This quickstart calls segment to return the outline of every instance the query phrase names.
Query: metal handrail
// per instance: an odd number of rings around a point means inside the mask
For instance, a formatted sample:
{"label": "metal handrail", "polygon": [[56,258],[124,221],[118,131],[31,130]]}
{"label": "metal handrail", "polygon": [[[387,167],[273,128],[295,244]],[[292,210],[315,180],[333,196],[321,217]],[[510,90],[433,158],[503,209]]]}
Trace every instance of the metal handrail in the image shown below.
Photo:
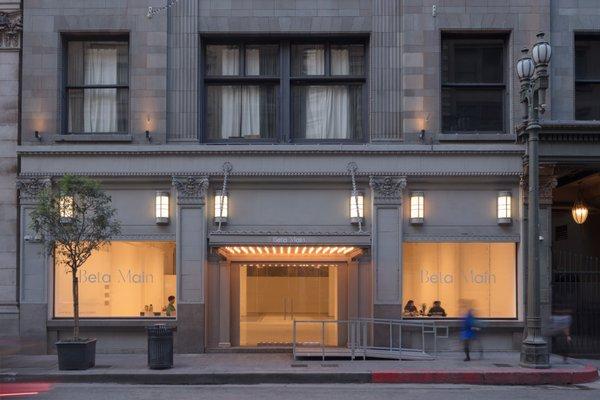
{"label": "metal handrail", "polygon": [[[435,321],[421,321],[371,318],[361,318],[348,320],[293,320],[292,344],[293,358],[297,358],[299,345],[297,327],[301,324],[320,324],[321,332],[319,343],[319,354],[324,361],[329,347],[325,342],[325,329],[327,324],[348,325],[348,334],[346,347],[352,360],[359,356],[366,359],[368,353],[376,351],[381,352],[387,352],[387,355],[394,355],[401,360],[403,353],[414,353],[418,352],[432,358],[437,357],[437,340],[449,338],[449,327],[445,325],[440,325]],[[421,330],[421,348],[410,348],[403,346],[403,328],[416,328]],[[389,332],[389,342],[387,346],[376,346],[370,343],[369,337],[373,336],[372,332],[376,325],[388,326]],[[426,335],[433,335],[433,355],[426,352]],[[394,328],[398,329],[398,339],[397,348],[394,344]],[[441,328],[442,334],[437,333]]]}

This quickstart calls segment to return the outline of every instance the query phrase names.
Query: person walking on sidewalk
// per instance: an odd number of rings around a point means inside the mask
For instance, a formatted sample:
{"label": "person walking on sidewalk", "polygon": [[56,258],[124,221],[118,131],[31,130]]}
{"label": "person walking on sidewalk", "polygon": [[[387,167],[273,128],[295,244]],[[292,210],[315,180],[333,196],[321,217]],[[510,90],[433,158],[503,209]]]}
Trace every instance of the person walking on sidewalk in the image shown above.
{"label": "person walking on sidewalk", "polygon": [[[477,334],[480,329],[477,325],[477,319],[472,308],[469,304],[465,302],[465,304],[467,311],[463,318],[461,328],[460,337],[463,342],[464,347],[465,357],[464,361],[471,361],[470,352],[472,343],[477,339]],[[482,355],[483,352],[482,347],[480,350]]]}

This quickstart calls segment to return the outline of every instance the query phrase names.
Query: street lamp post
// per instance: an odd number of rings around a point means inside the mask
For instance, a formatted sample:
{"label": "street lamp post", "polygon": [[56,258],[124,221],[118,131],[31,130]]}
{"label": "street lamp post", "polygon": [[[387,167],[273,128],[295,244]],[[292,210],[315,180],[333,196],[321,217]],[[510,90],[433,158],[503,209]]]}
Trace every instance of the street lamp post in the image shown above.
{"label": "street lamp post", "polygon": [[521,366],[532,368],[550,368],[548,345],[541,332],[540,299],[540,283],[539,240],[541,240],[539,233],[539,165],[538,146],[540,126],[538,117],[545,112],[546,91],[548,87],[548,73],[547,69],[551,56],[551,47],[549,43],[543,40],[544,33],[537,34],[539,41],[533,46],[532,53],[533,59],[527,55],[528,50],[524,49],[522,58],[517,61],[517,73],[521,83],[520,100],[524,105],[525,112],[524,121],[527,140],[528,170],[528,278],[527,292],[526,323],[527,336],[522,343],[520,361]]}

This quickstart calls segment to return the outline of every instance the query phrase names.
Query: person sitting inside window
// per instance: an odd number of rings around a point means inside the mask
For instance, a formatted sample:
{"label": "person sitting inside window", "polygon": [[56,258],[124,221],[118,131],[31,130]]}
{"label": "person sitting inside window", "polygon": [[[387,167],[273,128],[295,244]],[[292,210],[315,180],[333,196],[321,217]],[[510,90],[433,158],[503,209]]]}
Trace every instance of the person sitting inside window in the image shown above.
{"label": "person sitting inside window", "polygon": [[171,295],[168,298],[168,304],[165,308],[166,317],[167,316],[175,316],[176,314],[176,309],[174,305],[175,301],[175,296]]}
{"label": "person sitting inside window", "polygon": [[404,316],[406,316],[413,317],[418,315],[418,310],[416,306],[415,305],[413,300],[408,300],[404,308]]}
{"label": "person sitting inside window", "polygon": [[445,311],[441,306],[441,301],[438,300],[433,302],[433,306],[429,309],[427,316],[432,317],[446,317],[446,314],[447,315]]}

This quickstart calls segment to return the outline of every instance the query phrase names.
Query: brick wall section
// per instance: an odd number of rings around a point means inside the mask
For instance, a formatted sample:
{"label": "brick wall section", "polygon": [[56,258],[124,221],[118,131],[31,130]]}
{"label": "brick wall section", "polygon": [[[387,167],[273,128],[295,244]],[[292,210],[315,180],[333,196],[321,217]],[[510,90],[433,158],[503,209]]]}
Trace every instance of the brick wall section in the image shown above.
{"label": "brick wall section", "polygon": [[61,133],[60,114],[62,53],[61,32],[105,33],[110,32],[128,32],[130,36],[130,132],[139,143],[145,141],[144,132],[147,126],[153,131],[156,143],[163,141],[166,128],[166,74],[167,70],[166,13],[161,13],[148,20],[146,16],[148,6],[160,7],[164,2],[160,0],[94,0],[59,2],[48,0],[29,1],[24,12],[22,114],[22,139],[24,143],[34,142],[33,133],[36,129],[43,134],[43,143],[52,143],[52,135]]}
{"label": "brick wall section", "polygon": [[[507,86],[511,94],[508,100],[509,117],[507,123],[509,132],[514,132],[515,119],[522,115],[519,100],[519,85],[514,66],[520,55],[520,49],[535,43],[536,35],[540,30],[549,32],[549,0],[533,0],[525,2],[517,0],[508,0],[500,4],[494,1],[468,0],[404,0],[403,5],[403,57],[402,80],[403,84],[402,97],[403,130],[408,139],[412,139],[422,129],[435,133],[441,130],[441,106],[440,99],[441,91],[440,68],[441,46],[441,33],[445,31],[458,31],[471,32],[495,30],[509,34],[507,69]],[[432,13],[432,5],[436,5],[436,15]]]}
{"label": "brick wall section", "polygon": [[574,36],[576,32],[600,32],[600,3],[596,0],[551,0],[551,42],[553,49],[553,55],[551,63],[551,96],[553,101],[550,113],[552,119],[566,120],[575,118],[574,106],[575,100],[574,77]]}
{"label": "brick wall section", "polygon": [[[19,334],[19,323],[17,285],[18,278],[17,263],[17,208],[15,180],[17,169],[16,149],[18,134],[18,105],[19,83],[19,40],[9,43],[0,33],[0,337],[13,337]],[[19,10],[20,1],[3,1],[0,10],[13,13]]]}
{"label": "brick wall section", "polygon": [[366,32],[370,31],[371,0],[218,0],[199,0],[200,20],[199,24],[200,32],[284,32],[288,33],[297,32]]}

